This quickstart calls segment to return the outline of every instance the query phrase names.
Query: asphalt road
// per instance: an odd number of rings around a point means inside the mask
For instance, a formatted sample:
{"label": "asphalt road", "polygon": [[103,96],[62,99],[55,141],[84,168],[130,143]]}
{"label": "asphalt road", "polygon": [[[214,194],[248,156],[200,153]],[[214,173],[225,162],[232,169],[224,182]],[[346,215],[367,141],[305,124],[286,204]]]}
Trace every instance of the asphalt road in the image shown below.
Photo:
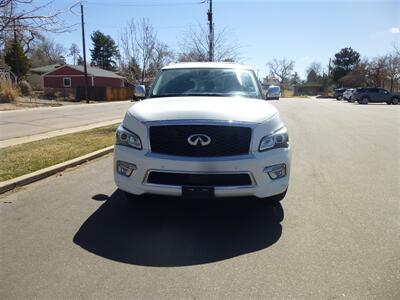
{"label": "asphalt road", "polygon": [[112,177],[112,157],[108,156],[31,185],[0,199],[1,227],[1,299],[182,299],[400,299],[400,166],[399,155],[400,141],[399,122],[400,106],[374,105],[365,106],[326,100],[305,100],[300,99],[275,102],[288,126],[293,150],[293,165],[290,189],[281,206],[275,207],[249,199],[221,199],[199,202],[150,196],[145,202],[128,203],[114,185]]}
{"label": "asphalt road", "polygon": [[4,111],[0,112],[0,140],[4,140],[48,132],[63,129],[72,128],[95,123],[123,118],[126,111],[133,103],[126,100],[126,102],[115,102],[96,104],[90,104],[70,105],[59,107],[30,109],[10,111]]}

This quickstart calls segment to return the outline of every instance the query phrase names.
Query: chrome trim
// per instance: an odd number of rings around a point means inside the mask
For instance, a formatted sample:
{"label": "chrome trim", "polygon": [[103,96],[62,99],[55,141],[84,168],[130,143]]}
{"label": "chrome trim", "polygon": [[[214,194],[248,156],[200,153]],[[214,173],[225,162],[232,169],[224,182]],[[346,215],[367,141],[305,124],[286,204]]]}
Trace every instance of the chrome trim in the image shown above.
{"label": "chrome trim", "polygon": [[[147,127],[148,149],[149,153],[153,153],[151,147],[150,131],[150,127],[154,126],[171,125],[218,125],[223,126],[224,123],[227,126],[246,127],[251,129],[251,133],[249,147],[249,153],[239,155],[229,156],[234,157],[240,156],[247,155],[251,154],[252,150],[252,146],[254,135],[254,129],[259,125],[263,123],[257,123],[241,121],[220,120],[202,119],[177,119],[173,120],[151,121],[143,122],[141,123]],[[177,157],[192,157],[190,156],[174,156]],[[227,156],[218,156],[221,157],[229,157]]]}
{"label": "chrome trim", "polygon": [[251,180],[252,184],[250,185],[227,186],[215,186],[215,190],[232,190],[237,189],[256,188],[257,184],[254,177],[252,173],[248,171],[222,171],[218,172],[196,171],[185,171],[169,170],[161,169],[163,170],[155,169],[148,169],[142,183],[143,185],[148,186],[153,186],[163,188],[174,188],[179,189],[183,187],[179,185],[170,185],[147,183],[150,172],[173,173],[196,174],[248,174]]}
{"label": "chrome trim", "polygon": [[141,122],[146,126],[150,126],[171,125],[212,125],[217,124],[219,125],[224,124],[237,126],[244,127],[248,127],[253,128],[262,123],[248,122],[244,121],[224,120],[202,119],[175,119],[173,120],[168,120],[148,121]]}

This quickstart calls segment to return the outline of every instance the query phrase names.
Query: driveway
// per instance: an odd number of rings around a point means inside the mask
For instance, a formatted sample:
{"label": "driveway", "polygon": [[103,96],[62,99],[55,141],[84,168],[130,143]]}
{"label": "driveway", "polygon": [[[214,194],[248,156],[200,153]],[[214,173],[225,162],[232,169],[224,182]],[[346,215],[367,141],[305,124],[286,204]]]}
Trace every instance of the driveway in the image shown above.
{"label": "driveway", "polygon": [[293,153],[292,177],[288,194],[281,205],[274,206],[252,199],[221,199],[202,201],[184,201],[179,199],[150,196],[144,201],[128,202],[122,193],[115,188],[112,176],[112,156],[106,157],[41,181],[0,198],[1,234],[1,262],[0,299],[36,298],[41,299],[181,299],[400,299],[400,219],[399,106],[374,105],[364,106],[327,100],[292,99],[274,102],[288,126]]}
{"label": "driveway", "polygon": [[50,108],[39,108],[11,111],[0,111],[0,141],[10,139],[35,135],[63,129],[73,128],[91,124],[114,120],[118,119],[122,120],[126,110],[134,103],[127,101],[123,102],[115,102],[95,104],[87,104],[73,105]]}

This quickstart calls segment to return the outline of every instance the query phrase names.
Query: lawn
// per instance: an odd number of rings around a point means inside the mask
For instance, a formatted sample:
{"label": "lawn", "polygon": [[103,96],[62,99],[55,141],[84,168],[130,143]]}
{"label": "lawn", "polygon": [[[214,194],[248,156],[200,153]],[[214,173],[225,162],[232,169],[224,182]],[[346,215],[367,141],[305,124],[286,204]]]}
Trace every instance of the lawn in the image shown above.
{"label": "lawn", "polygon": [[41,140],[8,147],[0,149],[0,182],[14,178],[78,157],[109,146],[113,145],[115,141],[115,132],[118,124],[102,127],[80,132]]}

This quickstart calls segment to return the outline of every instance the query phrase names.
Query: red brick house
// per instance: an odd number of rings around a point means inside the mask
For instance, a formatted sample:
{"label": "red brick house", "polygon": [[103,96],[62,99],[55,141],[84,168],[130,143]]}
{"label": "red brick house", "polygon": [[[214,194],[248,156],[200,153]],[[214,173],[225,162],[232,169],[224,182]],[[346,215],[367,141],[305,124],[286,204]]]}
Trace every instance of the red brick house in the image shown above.
{"label": "red brick house", "polygon": [[[43,81],[44,89],[52,88],[53,89],[73,89],[78,87],[85,86],[84,67],[80,65],[63,65],[43,75]],[[124,87],[124,77],[120,76],[113,72],[105,70],[95,67],[87,66],[88,85],[89,87],[93,86],[98,87]]]}

